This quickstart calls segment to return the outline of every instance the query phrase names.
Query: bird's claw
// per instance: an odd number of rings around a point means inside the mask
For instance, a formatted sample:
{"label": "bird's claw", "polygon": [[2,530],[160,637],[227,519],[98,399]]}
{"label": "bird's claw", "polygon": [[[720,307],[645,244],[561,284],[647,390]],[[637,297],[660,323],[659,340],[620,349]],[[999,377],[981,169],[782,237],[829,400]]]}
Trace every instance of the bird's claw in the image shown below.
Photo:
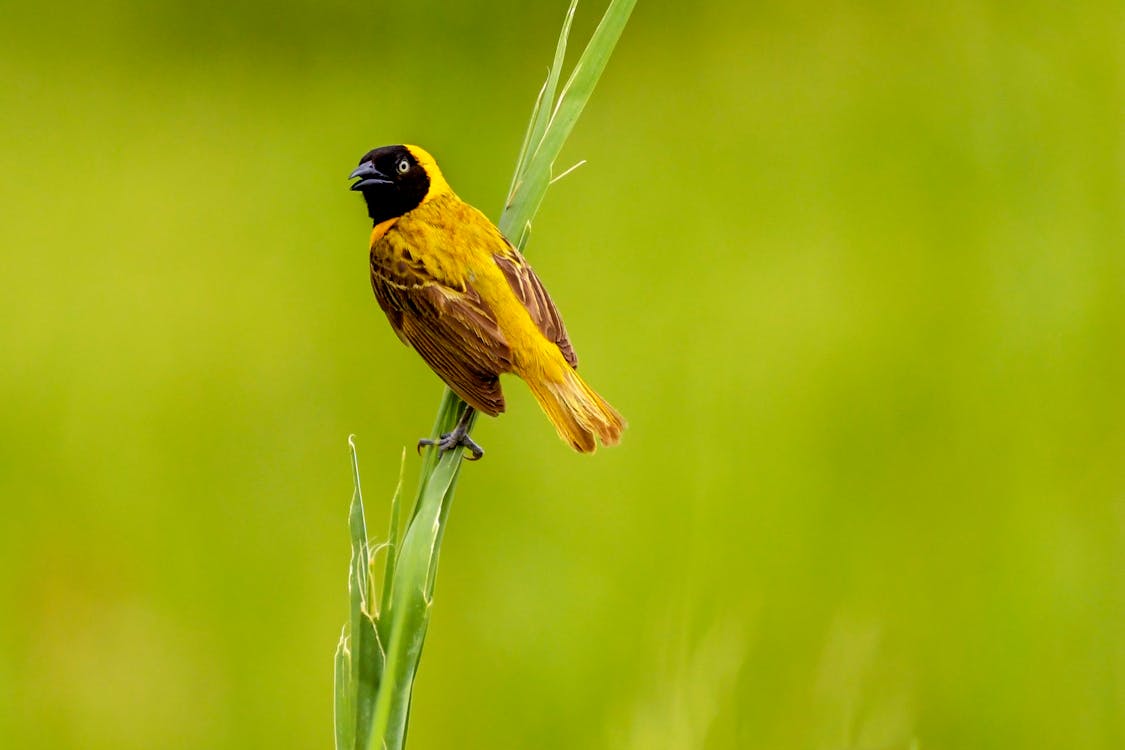
{"label": "bird's claw", "polygon": [[436,446],[441,453],[462,448],[468,449],[472,456],[465,456],[465,460],[476,461],[483,457],[484,451],[476,442],[471,439],[465,431],[456,430],[452,432],[443,434],[438,440],[427,438],[420,439],[417,444],[417,449],[420,455],[423,447]]}

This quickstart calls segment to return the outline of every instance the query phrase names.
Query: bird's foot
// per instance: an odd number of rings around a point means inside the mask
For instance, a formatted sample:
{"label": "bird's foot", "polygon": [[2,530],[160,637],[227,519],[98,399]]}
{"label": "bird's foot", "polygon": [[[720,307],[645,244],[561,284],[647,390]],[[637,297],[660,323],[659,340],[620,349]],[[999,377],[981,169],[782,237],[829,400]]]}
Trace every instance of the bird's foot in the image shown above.
{"label": "bird's foot", "polygon": [[477,461],[484,455],[484,450],[468,436],[468,429],[459,424],[453,431],[442,435],[438,440],[423,438],[418,441],[417,447],[419,454],[424,446],[437,446],[440,454],[449,451],[464,448],[470,450],[471,456],[465,456],[466,460]]}

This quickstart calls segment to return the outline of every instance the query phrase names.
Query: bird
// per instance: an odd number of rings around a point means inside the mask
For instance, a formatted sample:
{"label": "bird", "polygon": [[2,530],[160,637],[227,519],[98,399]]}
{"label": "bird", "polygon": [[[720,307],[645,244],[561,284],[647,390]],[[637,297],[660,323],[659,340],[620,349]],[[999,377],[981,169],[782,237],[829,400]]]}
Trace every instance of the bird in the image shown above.
{"label": "bird", "polygon": [[430,153],[415,145],[389,145],[366,152],[349,176],[351,190],[361,193],[373,226],[369,246],[370,274],[374,295],[398,338],[414,349],[447,386],[468,405],[452,431],[435,440],[423,437],[417,447],[436,445],[440,453],[468,449],[468,460],[478,460],[485,452],[468,434],[476,411],[494,417],[506,410],[499,376],[510,372],[523,379],[561,438],[579,453],[594,453],[599,440],[605,447],[617,444],[626,425],[621,415],[577,374],[578,359],[559,312],[541,281],[521,253],[482,212],[456,196]]}

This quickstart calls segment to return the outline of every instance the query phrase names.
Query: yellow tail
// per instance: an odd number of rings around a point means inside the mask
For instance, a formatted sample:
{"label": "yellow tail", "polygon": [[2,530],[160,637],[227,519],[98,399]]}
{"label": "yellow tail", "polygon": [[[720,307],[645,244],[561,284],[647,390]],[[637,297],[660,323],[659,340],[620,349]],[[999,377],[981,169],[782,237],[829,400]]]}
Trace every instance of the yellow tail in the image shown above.
{"label": "yellow tail", "polygon": [[533,394],[563,440],[567,442],[579,453],[592,453],[596,448],[595,435],[606,446],[616,445],[626,424],[621,415],[589,386],[575,371],[567,368],[561,382],[548,382],[544,379],[527,382]]}

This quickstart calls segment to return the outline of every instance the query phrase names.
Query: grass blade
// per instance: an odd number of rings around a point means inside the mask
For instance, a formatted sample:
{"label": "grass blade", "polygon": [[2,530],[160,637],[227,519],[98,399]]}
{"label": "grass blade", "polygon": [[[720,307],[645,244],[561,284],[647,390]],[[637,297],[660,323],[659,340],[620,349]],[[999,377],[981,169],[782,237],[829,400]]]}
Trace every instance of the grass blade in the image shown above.
{"label": "grass blade", "polygon": [[335,750],[352,750],[355,746],[356,717],[355,712],[355,684],[351,670],[351,655],[346,626],[342,631],[338,644],[334,664],[334,706]]}
{"label": "grass blade", "polygon": [[391,502],[388,540],[385,546],[386,552],[379,613],[384,615],[390,607],[390,596],[400,540],[400,519],[401,493],[405,471],[406,452],[404,448],[401,455],[399,477]]}
{"label": "grass blade", "polygon": [[419,501],[415,516],[406,533],[396,571],[389,613],[390,619],[386,661],[383,680],[374,711],[370,748],[401,748],[404,743],[412,689],[428,625],[439,552],[454,483],[460,471],[461,455],[451,451],[441,457]]}
{"label": "grass blade", "polygon": [[[539,113],[542,109],[548,82],[545,81],[538,94],[533,107],[531,120],[529,121],[517,159],[517,168],[513,174],[505,202],[506,206],[511,200],[521,175],[522,167],[530,155],[529,150],[532,139],[533,132]],[[549,71],[548,78],[551,76]]]}
{"label": "grass blade", "polygon": [[349,593],[350,605],[349,636],[351,663],[348,673],[354,689],[351,705],[354,718],[353,747],[364,747],[383,671],[384,655],[373,617],[370,578],[370,550],[368,545],[356,450],[353,437],[349,437],[354,487],[349,517],[349,527],[351,539],[351,559],[349,575]]}
{"label": "grass blade", "polygon": [[506,203],[510,203],[525,171],[529,160],[542,140],[553,111],[557,88],[561,75],[570,31],[577,6],[579,0],[572,0],[566,14],[562,28],[557,42],[555,54],[545,82],[531,117],[528,133],[517,164],[508,198]]}
{"label": "grass blade", "polygon": [[501,219],[500,228],[507,237],[522,237],[525,229],[541,204],[550,182],[553,165],[589,99],[634,8],[636,0],[612,0],[597,28],[566,83],[539,142],[531,145],[532,151],[526,168]]}

